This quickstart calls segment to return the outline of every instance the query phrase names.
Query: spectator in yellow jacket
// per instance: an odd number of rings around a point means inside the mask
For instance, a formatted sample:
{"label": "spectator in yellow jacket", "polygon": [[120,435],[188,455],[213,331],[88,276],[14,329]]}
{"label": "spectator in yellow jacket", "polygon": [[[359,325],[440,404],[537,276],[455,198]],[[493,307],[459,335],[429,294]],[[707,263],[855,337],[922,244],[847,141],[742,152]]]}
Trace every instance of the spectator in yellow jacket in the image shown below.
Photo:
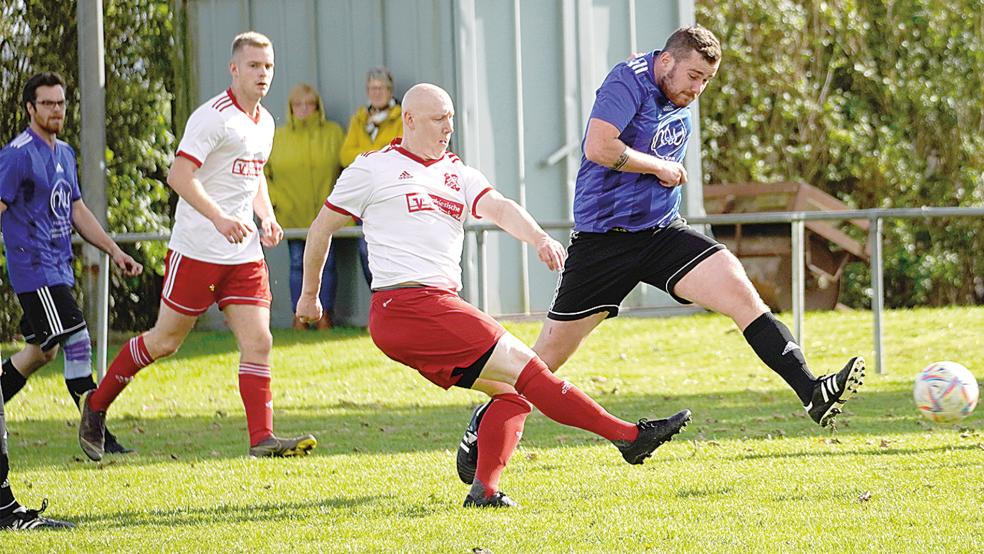
{"label": "spectator in yellow jacket", "polygon": [[[291,90],[288,99],[288,122],[276,129],[272,151],[264,170],[268,183],[269,193],[277,218],[284,228],[308,228],[331,191],[340,172],[339,153],[345,136],[340,124],[326,119],[320,96],[311,85],[300,83]],[[324,307],[324,316],[315,324],[320,330],[332,327],[331,314],[334,306],[337,287],[337,273],[333,248],[324,269],[320,299]],[[291,306],[295,312],[302,284],[303,269],[304,239],[289,239]],[[307,328],[295,315],[294,329]]]}
{"label": "spectator in yellow jacket", "polygon": [[369,70],[367,74],[366,88],[368,100],[367,104],[359,107],[351,118],[340,155],[340,160],[343,167],[349,166],[359,154],[369,151],[378,150],[389,144],[393,139],[403,135],[401,104],[393,97],[393,81],[391,73],[384,67],[377,67]]}
{"label": "spectator in yellow jacket", "polygon": [[[341,149],[340,160],[342,167],[350,166],[359,154],[380,149],[388,145],[395,138],[402,136],[403,132],[401,104],[393,96],[394,83],[392,75],[386,67],[377,67],[369,70],[366,77],[367,104],[359,107],[351,119],[345,139]],[[367,245],[364,238],[360,237],[358,246],[365,279],[371,286],[371,275],[368,265]]]}

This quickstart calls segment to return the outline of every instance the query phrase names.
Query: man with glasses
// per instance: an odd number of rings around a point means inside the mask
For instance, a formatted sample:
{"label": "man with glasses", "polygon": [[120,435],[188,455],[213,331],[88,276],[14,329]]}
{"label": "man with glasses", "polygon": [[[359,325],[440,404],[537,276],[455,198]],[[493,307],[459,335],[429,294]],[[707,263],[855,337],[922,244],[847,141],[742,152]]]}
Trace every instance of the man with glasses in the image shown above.
{"label": "man with glasses", "polygon": [[[32,76],[24,87],[22,101],[31,121],[28,128],[10,142],[0,153],[0,220],[5,246],[9,279],[24,313],[19,326],[27,344],[24,349],[3,362],[0,386],[6,401],[23,387],[28,376],[54,358],[60,344],[65,352],[64,373],[66,384],[76,404],[81,395],[96,387],[92,377],[91,342],[83,315],[72,293],[74,278],[71,243],[73,228],[88,242],[108,254],[128,277],[142,273],[142,265],[127,254],[109,237],[82,199],[77,178],[75,153],[69,145],[57,139],[65,120],[65,83],[56,73],[45,72]],[[8,469],[2,413],[0,408],[0,429],[4,444],[0,445],[0,470],[3,481],[0,487],[0,528],[68,527],[72,525],[38,516],[42,510],[26,510],[15,501],[6,478]],[[114,440],[114,451],[126,451]]]}

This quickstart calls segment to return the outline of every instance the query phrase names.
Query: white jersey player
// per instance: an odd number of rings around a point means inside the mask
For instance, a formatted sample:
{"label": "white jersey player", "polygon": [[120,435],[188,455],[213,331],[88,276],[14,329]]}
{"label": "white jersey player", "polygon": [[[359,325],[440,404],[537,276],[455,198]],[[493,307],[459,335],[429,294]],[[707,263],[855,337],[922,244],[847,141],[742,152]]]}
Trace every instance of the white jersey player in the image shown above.
{"label": "white jersey player", "polygon": [[296,315],[314,321],[322,315],[317,293],[332,234],[355,217],[363,219],[373,277],[369,332],[376,345],[389,357],[417,370],[422,376],[445,389],[455,386],[483,391],[493,398],[477,431],[481,448],[465,506],[516,506],[512,500],[497,489],[500,476],[521,435],[525,417],[534,406],[554,421],[592,431],[614,442],[629,463],[640,463],[689,421],[689,410],[670,419],[634,424],[615,418],[573,385],[555,377],[532,350],[506,331],[495,319],[460,299],[457,292],[461,287],[460,262],[463,239],[463,224],[468,215],[488,219],[510,234],[534,246],[539,257],[552,271],[563,268],[566,252],[558,242],[547,235],[524,209],[495,191],[481,173],[464,165],[456,156],[445,151],[453,129],[453,105],[447,93],[435,85],[419,84],[408,90],[403,103],[404,138],[377,152],[364,154],[343,173],[309,231],[305,252],[304,283]]}
{"label": "white jersey player", "polygon": [[[260,244],[274,247],[284,235],[274,214],[262,170],[272,147],[275,122],[260,102],[269,89],[273,77],[274,53],[268,37],[251,31],[235,37],[230,64],[231,87],[199,107],[189,119],[167,182],[180,196],[167,259],[161,306],[156,324],[150,331],[130,339],[113,361],[98,389],[84,398],[79,437],[83,451],[93,460],[102,459],[105,412],[140,369],[176,352],[196,321],[213,303],[222,309],[240,347],[239,387],[246,414],[250,456],[302,456],[317,445],[312,435],[283,440],[273,434],[270,354],[273,339],[269,329],[271,296],[267,269]],[[260,234],[253,222],[254,216],[260,221]]]}

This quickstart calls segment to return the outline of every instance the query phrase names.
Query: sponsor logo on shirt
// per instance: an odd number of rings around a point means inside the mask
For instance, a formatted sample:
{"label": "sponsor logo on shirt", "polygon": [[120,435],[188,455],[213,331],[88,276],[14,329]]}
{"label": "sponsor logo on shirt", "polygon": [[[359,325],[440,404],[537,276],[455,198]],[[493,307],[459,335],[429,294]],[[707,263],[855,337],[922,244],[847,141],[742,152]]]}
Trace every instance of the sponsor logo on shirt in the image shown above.
{"label": "sponsor logo on shirt", "polygon": [[414,193],[406,193],[408,212],[411,213],[422,211],[440,211],[452,217],[457,220],[461,219],[464,209],[464,205],[460,203],[432,194]]}
{"label": "sponsor logo on shirt", "polygon": [[413,177],[410,173],[406,171],[401,171],[403,172],[399,175],[398,180],[412,179]]}
{"label": "sponsor logo on shirt", "polygon": [[461,191],[459,183],[459,176],[456,174],[445,173],[444,178],[444,184],[451,189],[457,192]]}
{"label": "sponsor logo on shirt", "polygon": [[232,173],[236,175],[251,177],[256,177],[261,175],[265,160],[255,159],[250,160],[242,159],[237,159],[233,162],[232,169]]}

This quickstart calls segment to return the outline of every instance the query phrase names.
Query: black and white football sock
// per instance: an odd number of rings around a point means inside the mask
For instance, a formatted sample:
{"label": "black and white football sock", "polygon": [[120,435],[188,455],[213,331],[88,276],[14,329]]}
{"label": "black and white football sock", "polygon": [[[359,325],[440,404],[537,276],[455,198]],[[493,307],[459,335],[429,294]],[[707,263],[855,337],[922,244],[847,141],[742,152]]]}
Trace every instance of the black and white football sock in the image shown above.
{"label": "black and white football sock", "polygon": [[800,347],[796,342],[789,329],[770,312],[765,312],[744,329],[743,336],[763,362],[784,379],[796,393],[804,406],[810,403],[816,379],[808,367]]}

